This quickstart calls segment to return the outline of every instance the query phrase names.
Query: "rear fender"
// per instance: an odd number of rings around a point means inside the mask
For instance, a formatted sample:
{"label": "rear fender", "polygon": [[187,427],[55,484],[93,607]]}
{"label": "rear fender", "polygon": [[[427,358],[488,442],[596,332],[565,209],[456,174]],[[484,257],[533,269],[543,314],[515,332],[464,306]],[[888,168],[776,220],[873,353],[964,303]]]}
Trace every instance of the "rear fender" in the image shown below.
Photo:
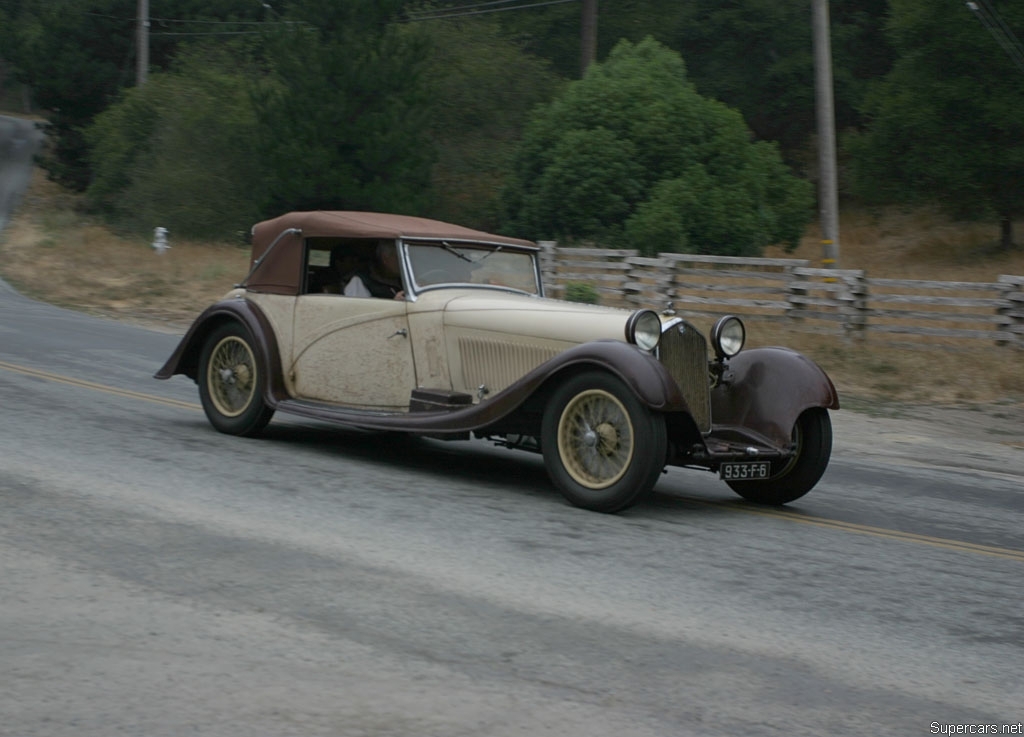
{"label": "rear fender", "polygon": [[729,360],[728,368],[732,376],[712,390],[712,415],[714,423],[712,434],[727,434],[730,427],[754,431],[780,447],[785,447],[791,442],[792,430],[799,415],[809,408],[818,407],[839,409],[838,395],[831,380],[817,364],[802,354],[785,348],[773,347],[745,350]]}
{"label": "rear fender", "polygon": [[202,349],[210,333],[221,324],[231,321],[238,322],[245,326],[252,337],[257,360],[262,364],[265,375],[269,377],[264,398],[270,406],[276,406],[278,402],[289,397],[284,384],[279,350],[275,334],[268,320],[260,308],[245,299],[228,299],[210,306],[195,320],[166,363],[154,376],[158,379],[168,379],[177,374],[182,374],[198,382],[199,360]]}

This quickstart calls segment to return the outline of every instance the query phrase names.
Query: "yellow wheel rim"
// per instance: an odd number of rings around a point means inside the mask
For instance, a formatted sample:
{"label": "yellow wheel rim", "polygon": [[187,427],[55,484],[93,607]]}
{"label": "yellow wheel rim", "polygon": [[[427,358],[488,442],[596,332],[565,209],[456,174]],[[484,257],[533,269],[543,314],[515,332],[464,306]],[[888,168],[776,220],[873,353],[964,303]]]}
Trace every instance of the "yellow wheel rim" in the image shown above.
{"label": "yellow wheel rim", "polygon": [[236,336],[227,336],[217,343],[211,353],[207,369],[207,384],[211,401],[219,413],[227,417],[236,417],[242,414],[251,404],[255,391],[257,373],[254,354],[246,341]]}
{"label": "yellow wheel rim", "polygon": [[634,432],[627,410],[615,396],[604,390],[594,389],[582,392],[571,399],[563,411],[558,424],[558,452],[567,473],[578,483],[590,489],[605,489],[620,480],[629,468],[634,452]]}

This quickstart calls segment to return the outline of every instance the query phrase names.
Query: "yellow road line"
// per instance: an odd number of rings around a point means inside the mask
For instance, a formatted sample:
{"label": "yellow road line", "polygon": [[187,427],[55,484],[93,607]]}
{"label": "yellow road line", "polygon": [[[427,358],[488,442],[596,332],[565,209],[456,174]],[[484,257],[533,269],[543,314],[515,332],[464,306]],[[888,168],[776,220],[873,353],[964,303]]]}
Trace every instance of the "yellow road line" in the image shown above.
{"label": "yellow road line", "polygon": [[70,377],[3,361],[0,361],[0,369],[9,371],[27,376],[103,392],[128,398],[137,399],[170,406],[195,410],[202,410],[200,405],[117,388],[80,379]]}
{"label": "yellow road line", "polygon": [[[745,506],[732,508],[748,514],[771,517],[808,525],[836,529],[859,534],[906,542],[918,543],[960,552],[966,552],[1024,562],[1024,550],[985,545],[926,535],[818,517],[809,517],[793,511],[766,509],[761,509]],[[710,505],[715,504],[711,502],[701,502]]]}
{"label": "yellow road line", "polygon": [[[744,513],[775,518],[797,523],[840,530],[848,532],[906,542],[917,543],[959,552],[971,553],[1024,562],[1024,550],[1019,550],[979,544],[829,519],[804,516],[792,511],[754,508],[730,505],[730,509]],[[200,405],[117,388],[6,362],[0,360],[0,369],[28,376],[140,400],[193,410],[202,410]],[[702,505],[721,507],[721,503],[689,499]]]}

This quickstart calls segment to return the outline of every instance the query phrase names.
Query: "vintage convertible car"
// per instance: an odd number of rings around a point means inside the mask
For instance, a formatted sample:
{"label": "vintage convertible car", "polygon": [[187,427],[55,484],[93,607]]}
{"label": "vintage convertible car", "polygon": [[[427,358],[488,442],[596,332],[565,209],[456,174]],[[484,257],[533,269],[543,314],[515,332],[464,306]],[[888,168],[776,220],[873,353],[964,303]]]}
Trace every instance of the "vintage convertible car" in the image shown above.
{"label": "vintage convertible car", "polygon": [[[529,242],[417,217],[363,212],[293,212],[253,227],[251,270],[243,282],[198,317],[156,378],[183,374],[197,382],[204,412],[217,431],[244,436],[259,434],[276,410],[365,429],[450,439],[489,438],[510,448],[539,451],[554,485],[574,505],[603,512],[624,510],[649,492],[667,464],[715,471],[739,495],[754,502],[779,506],[805,494],[820,480],[831,454],[832,432],[828,409],[839,409],[836,390],[827,375],[806,356],[780,347],[742,350],[746,332],[739,318],[724,315],[706,338],[686,320],[647,309],[631,311],[544,298],[538,248]],[[368,258],[381,246],[398,255],[400,299],[344,296],[335,263]]]}

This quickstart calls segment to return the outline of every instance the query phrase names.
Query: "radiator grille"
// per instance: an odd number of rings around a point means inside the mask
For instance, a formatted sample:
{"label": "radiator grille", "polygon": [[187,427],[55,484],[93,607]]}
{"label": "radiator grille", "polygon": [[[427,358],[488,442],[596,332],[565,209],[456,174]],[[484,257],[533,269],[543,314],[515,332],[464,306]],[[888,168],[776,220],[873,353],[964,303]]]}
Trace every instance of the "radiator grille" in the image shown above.
{"label": "radiator grille", "polygon": [[507,387],[531,370],[557,355],[561,351],[548,347],[469,337],[460,337],[458,343],[465,385],[474,388],[485,384],[491,392],[498,392]]}
{"label": "radiator grille", "polygon": [[707,343],[703,335],[689,323],[684,321],[671,326],[663,333],[659,349],[659,358],[677,383],[691,410],[694,421],[703,433],[711,430],[710,392],[707,350]]}

